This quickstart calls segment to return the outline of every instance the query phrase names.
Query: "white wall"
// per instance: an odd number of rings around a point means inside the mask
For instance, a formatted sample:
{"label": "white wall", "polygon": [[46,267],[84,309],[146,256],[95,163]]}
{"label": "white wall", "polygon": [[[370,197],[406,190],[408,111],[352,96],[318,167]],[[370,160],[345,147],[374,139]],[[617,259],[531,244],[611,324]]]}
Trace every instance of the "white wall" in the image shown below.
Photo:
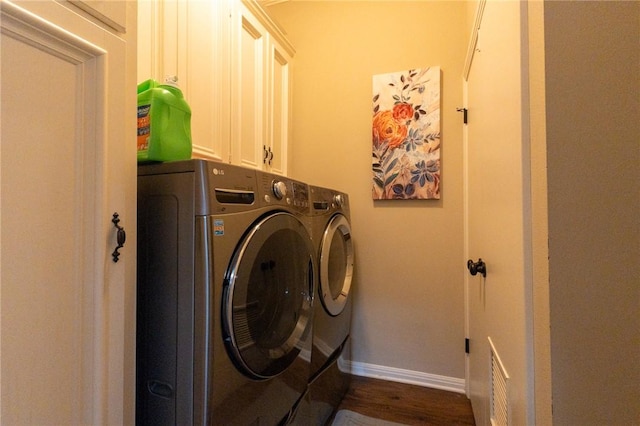
{"label": "white wall", "polygon": [[640,2],[579,2],[545,2],[546,84],[546,109],[548,173],[550,309],[551,315],[551,361],[554,425],[638,424],[640,416],[640,172]]}
{"label": "white wall", "polygon": [[[452,384],[461,390],[464,376],[464,305],[463,282],[466,269],[463,257],[462,186],[462,116],[455,111],[462,103],[462,74],[467,44],[467,6],[465,2],[417,2],[393,1],[383,2],[303,1],[281,3],[269,8],[270,14],[281,24],[297,51],[293,70],[293,140],[290,175],[305,181],[346,191],[350,196],[356,260],[352,358],[354,362],[399,368],[428,381],[421,373],[455,379]],[[438,201],[372,201],[371,147],[372,75],[438,65],[442,70],[442,198]]]}

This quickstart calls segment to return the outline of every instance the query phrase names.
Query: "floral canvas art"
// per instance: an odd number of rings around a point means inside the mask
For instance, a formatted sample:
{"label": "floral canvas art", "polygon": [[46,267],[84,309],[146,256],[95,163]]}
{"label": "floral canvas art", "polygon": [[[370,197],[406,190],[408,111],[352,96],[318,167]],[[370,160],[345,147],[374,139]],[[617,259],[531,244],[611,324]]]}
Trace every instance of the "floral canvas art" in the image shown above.
{"label": "floral canvas art", "polygon": [[441,74],[439,66],[387,74],[375,75],[373,79],[372,165],[373,177],[373,187],[372,194],[374,200],[399,199],[440,199],[440,151],[441,143],[440,120],[440,78]]}

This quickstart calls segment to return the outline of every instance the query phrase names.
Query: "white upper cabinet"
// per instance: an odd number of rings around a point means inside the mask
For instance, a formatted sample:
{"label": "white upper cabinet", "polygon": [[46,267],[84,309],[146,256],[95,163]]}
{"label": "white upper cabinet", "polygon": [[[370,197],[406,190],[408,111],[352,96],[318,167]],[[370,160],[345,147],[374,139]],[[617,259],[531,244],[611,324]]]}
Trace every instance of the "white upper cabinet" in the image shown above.
{"label": "white upper cabinet", "polygon": [[291,62],[294,50],[278,28],[256,2],[235,0],[201,1],[164,0],[155,2],[141,2],[139,8],[139,56],[138,82],[151,78],[162,82],[166,76],[178,75],[179,84],[192,111],[193,157],[211,159],[282,174],[287,173],[287,153],[290,130],[289,114]]}
{"label": "white upper cabinet", "polygon": [[260,168],[275,173],[286,175],[290,128],[290,108],[291,66],[294,49],[268,15],[255,2],[246,1],[236,4],[234,16],[232,43],[234,55],[232,59],[232,89],[231,104],[232,110],[231,125],[232,159],[235,163],[250,167]]}

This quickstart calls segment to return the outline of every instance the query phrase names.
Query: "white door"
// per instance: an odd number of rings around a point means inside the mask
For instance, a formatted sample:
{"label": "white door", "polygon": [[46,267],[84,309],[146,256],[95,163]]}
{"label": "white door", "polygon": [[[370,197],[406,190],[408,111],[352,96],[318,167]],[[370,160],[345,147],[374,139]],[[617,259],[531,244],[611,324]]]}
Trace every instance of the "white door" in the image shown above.
{"label": "white door", "polygon": [[476,264],[481,257],[486,265],[486,276],[467,274],[469,356],[468,361],[468,389],[477,425],[523,425],[532,423],[532,394],[529,362],[531,355],[528,332],[530,320],[528,288],[530,284],[527,252],[529,209],[527,149],[528,134],[525,124],[525,80],[522,42],[526,27],[522,10],[527,2],[508,2],[489,1],[480,3],[476,46],[469,48],[473,55],[467,81],[467,102],[468,114],[466,158],[467,174],[467,257]]}
{"label": "white door", "polygon": [[[136,183],[135,126],[135,66],[122,29],[119,34],[70,3],[48,1],[11,3],[4,0],[0,5],[2,11],[0,49],[1,54],[0,237],[0,424],[132,424],[134,419],[135,357],[135,187]],[[111,221],[116,211],[127,235],[117,263],[112,257],[116,244],[116,229]],[[125,13],[135,14],[135,3],[121,3]]]}

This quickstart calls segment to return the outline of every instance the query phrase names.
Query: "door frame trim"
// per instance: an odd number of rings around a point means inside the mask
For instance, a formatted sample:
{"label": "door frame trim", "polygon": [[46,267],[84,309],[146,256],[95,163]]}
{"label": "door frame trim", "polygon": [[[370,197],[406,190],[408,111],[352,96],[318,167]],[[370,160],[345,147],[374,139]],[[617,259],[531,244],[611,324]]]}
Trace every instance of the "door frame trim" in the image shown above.
{"label": "door frame trim", "polygon": [[[468,168],[468,128],[465,124],[463,128],[463,223],[463,258],[460,263],[464,265],[469,257],[469,245],[468,247],[469,233],[468,225],[469,219],[468,188],[469,187]],[[472,30],[463,71],[463,102],[464,108],[468,108],[468,78],[475,53],[483,14],[486,2],[486,0],[479,0],[476,10],[475,18]],[[464,274],[464,328],[465,338],[469,339],[469,274]],[[469,352],[465,353],[465,382],[464,387],[466,396],[470,399],[470,377]]]}
{"label": "door frame trim", "polygon": [[467,82],[469,74],[474,55],[476,50],[477,42],[483,14],[484,8],[485,8],[486,0],[479,0],[476,10],[475,18],[468,47],[463,70],[463,78]]}

